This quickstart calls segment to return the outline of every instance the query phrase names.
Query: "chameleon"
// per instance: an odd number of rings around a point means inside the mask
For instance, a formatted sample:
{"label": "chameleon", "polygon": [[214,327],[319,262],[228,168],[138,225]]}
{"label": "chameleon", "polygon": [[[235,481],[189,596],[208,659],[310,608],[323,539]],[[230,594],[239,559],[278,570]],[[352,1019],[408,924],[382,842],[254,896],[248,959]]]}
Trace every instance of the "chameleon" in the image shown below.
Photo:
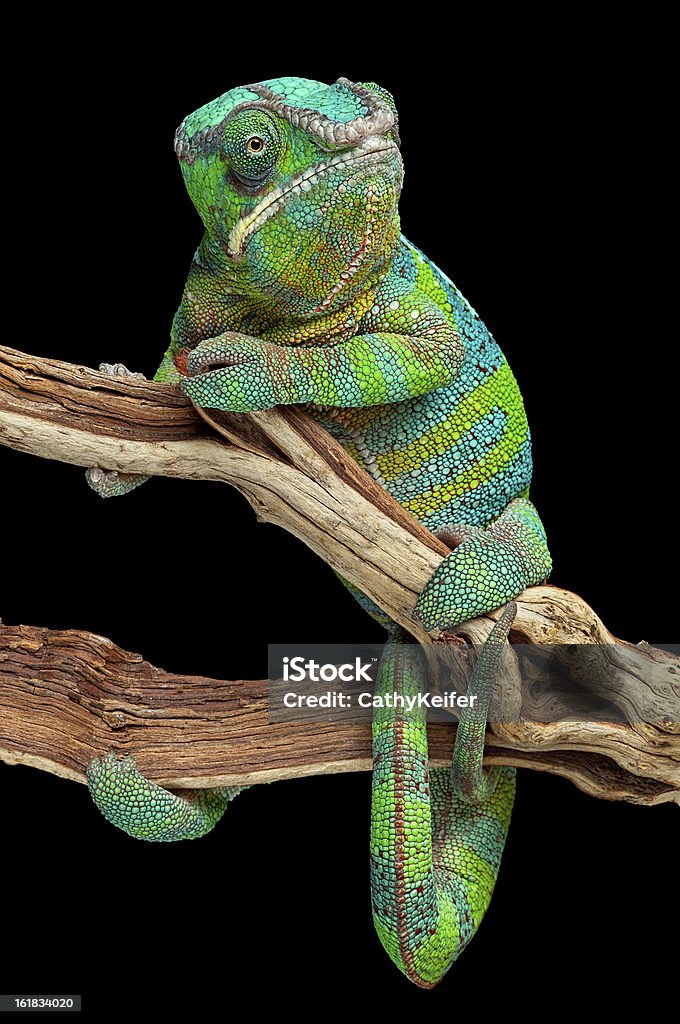
{"label": "chameleon", "polygon": [[[231,89],[185,118],[175,133],[175,148],[186,188],[206,230],[192,261],[166,352],[154,380],[175,383],[197,406],[246,414],[282,405],[302,405],[401,506],[451,547],[418,598],[412,617],[429,631],[444,630],[480,614],[506,606],[477,659],[467,691],[479,698],[461,710],[451,769],[429,769],[425,714],[422,708],[380,707],[374,711],[370,857],[372,913],[378,936],[397,968],[422,989],[435,986],[473,937],[489,905],[507,835],[515,792],[515,769],[482,766],[486,722],[496,666],[515,613],[514,599],[527,587],[545,581],[552,567],[544,527],[528,496],[532,472],[531,438],[521,394],[505,357],[484,323],[446,275],[401,233],[398,208],[403,176],[397,109],[391,93],[374,82],[354,83],[341,77],[332,85],[290,76]],[[108,753],[93,759],[86,772],[91,797],[109,821],[136,837],[157,842],[196,838],[211,830],[242,787],[171,792],[144,778],[131,758]],[[377,674],[376,694],[418,695],[428,683],[423,650],[369,598],[344,580],[366,610],[385,626],[388,636]],[[91,468],[88,483],[103,497],[124,494],[147,478]],[[129,372],[120,364],[102,365],[113,373]]]}

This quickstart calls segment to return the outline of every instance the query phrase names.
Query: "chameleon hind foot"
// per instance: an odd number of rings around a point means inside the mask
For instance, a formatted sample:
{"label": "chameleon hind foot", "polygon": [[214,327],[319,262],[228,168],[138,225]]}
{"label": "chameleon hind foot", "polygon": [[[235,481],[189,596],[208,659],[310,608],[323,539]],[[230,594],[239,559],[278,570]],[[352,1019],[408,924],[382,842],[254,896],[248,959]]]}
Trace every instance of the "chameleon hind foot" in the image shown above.
{"label": "chameleon hind foot", "polygon": [[511,502],[500,516],[485,529],[464,524],[454,524],[434,532],[442,539],[458,545],[440,564],[418,598],[413,615],[428,631],[446,629],[497,608],[516,597],[528,587],[539,584],[549,576],[552,566],[543,525],[533,505],[528,499],[520,498]]}
{"label": "chameleon hind foot", "polygon": [[[86,482],[99,496],[104,498],[120,496],[128,493],[148,480],[150,476],[142,474],[128,474],[115,471],[107,471],[96,465],[86,470]],[[143,380],[147,379],[142,373],[130,371],[121,363],[100,363],[98,369],[102,372],[115,376]]]}
{"label": "chameleon hind foot", "polygon": [[230,800],[246,787],[189,790],[173,793],[146,779],[138,770],[132,757],[119,758],[113,753],[91,760],[86,773],[89,792],[96,806],[108,821],[133,837],[154,842],[169,842],[201,837],[210,831],[222,816]]}

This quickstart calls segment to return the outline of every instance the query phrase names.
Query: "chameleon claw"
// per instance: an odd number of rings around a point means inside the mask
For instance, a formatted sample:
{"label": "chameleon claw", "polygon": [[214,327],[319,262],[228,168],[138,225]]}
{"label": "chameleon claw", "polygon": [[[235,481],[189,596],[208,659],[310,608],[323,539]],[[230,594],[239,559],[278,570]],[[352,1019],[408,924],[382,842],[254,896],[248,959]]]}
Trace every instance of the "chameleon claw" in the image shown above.
{"label": "chameleon claw", "polygon": [[148,480],[149,476],[141,474],[128,474],[115,471],[107,471],[96,465],[87,469],[85,475],[87,484],[101,497],[106,498],[124,495]]}
{"label": "chameleon claw", "polygon": [[98,366],[99,371],[114,376],[131,378],[133,379],[146,380],[145,375],[140,372],[136,372],[130,371],[123,363],[113,363],[113,364],[102,362]]}
{"label": "chameleon claw", "polygon": [[224,344],[212,340],[199,344],[188,356],[186,362],[188,377],[195,377],[205,375],[210,372],[243,364],[249,360],[243,352],[236,351],[234,345]]}

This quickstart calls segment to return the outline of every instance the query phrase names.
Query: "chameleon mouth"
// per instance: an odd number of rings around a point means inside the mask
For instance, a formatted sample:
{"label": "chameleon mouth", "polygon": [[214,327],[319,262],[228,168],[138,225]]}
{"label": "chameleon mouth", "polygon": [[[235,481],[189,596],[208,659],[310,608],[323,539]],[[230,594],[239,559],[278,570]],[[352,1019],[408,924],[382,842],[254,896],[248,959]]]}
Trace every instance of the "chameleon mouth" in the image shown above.
{"label": "chameleon mouth", "polygon": [[287,184],[278,187],[266,197],[246,216],[239,220],[230,233],[227,244],[229,254],[234,257],[244,254],[247,239],[282,207],[291,195],[309,191],[325,175],[332,171],[336,171],[364,160],[377,163],[386,162],[385,154],[398,155],[399,151],[395,143],[383,137],[371,136],[349,153],[341,153],[312,167],[302,174],[294,176]]}

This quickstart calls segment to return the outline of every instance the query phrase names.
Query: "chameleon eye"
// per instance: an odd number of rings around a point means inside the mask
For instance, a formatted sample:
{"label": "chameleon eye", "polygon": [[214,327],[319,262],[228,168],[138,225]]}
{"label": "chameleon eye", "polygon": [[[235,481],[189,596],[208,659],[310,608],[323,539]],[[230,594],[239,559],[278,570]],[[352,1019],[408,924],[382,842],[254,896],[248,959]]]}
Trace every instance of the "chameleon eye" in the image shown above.
{"label": "chameleon eye", "polygon": [[233,176],[244,186],[254,188],[259,186],[269,179],[283,150],[283,136],[278,122],[267,110],[246,108],[239,111],[226,122],[222,138],[224,155]]}

